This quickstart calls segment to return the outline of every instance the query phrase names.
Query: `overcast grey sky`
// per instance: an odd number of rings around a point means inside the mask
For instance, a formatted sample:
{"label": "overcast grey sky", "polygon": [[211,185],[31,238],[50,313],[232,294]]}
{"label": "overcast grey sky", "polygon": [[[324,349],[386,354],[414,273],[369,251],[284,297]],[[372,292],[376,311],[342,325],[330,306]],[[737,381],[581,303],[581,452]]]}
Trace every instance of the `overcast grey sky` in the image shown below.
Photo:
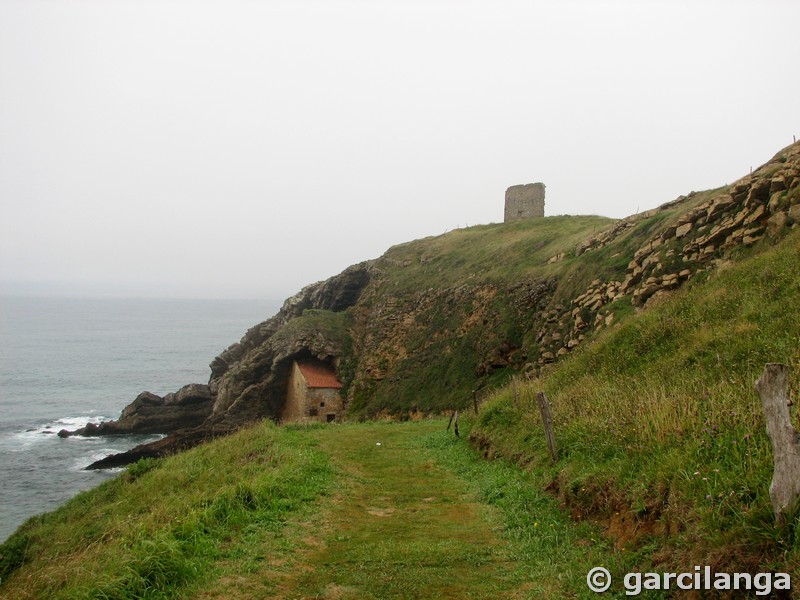
{"label": "overcast grey sky", "polygon": [[600,214],[619,218],[655,206],[681,194],[731,182],[767,160],[800,133],[799,2],[792,0],[553,1],[347,0],[0,0],[0,285],[4,291],[34,290],[143,296],[284,297],[355,262],[380,256],[390,245],[468,225],[502,221],[504,191],[509,185],[539,181],[547,185],[546,214]]}

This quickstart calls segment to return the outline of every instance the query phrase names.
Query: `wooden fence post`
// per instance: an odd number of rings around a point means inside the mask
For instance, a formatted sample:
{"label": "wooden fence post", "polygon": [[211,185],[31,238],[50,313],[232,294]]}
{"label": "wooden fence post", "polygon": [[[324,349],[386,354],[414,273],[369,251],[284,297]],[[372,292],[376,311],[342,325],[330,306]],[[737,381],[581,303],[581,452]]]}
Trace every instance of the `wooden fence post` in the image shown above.
{"label": "wooden fence post", "polygon": [[456,409],[455,413],[454,426],[454,433],[456,437],[459,437],[459,413]]}
{"label": "wooden fence post", "polygon": [[557,462],[558,457],[554,433],[552,415],[549,402],[544,391],[539,391],[537,397],[546,437],[549,450],[553,462]]}
{"label": "wooden fence post", "polygon": [[767,433],[772,441],[774,470],[769,492],[778,525],[783,525],[797,506],[797,501],[800,496],[800,445],[798,441],[798,433],[791,424],[788,395],[788,365],[776,363],[768,363],[755,386],[757,392],[760,397],[765,417]]}
{"label": "wooden fence post", "polygon": [[519,411],[520,406],[519,405],[517,385],[517,380],[516,376],[512,376],[513,401],[516,410]]}

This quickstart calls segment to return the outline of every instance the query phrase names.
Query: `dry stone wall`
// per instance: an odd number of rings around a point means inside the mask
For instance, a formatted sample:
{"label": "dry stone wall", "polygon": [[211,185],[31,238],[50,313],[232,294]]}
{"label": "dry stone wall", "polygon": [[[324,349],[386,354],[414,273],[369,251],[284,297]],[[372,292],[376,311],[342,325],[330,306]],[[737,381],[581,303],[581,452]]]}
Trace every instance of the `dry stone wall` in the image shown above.
{"label": "dry stone wall", "polygon": [[[579,345],[591,331],[610,326],[614,321],[614,314],[607,309],[612,302],[627,295],[634,307],[644,308],[683,284],[699,272],[712,270],[725,261],[726,254],[735,248],[751,246],[766,237],[777,238],[787,230],[800,226],[800,144],[792,144],[757,170],[694,206],[695,193],[680,197],[655,209],[621,220],[578,245],[575,250],[575,257],[603,248],[647,219],[669,210],[677,215],[636,250],[621,280],[594,279],[585,291],[566,304],[556,306],[547,313],[546,325],[539,331],[540,355],[534,364],[540,366],[553,362]],[[562,260],[564,256],[553,256],[551,262]],[[686,211],[679,210],[682,205],[687,205]]]}

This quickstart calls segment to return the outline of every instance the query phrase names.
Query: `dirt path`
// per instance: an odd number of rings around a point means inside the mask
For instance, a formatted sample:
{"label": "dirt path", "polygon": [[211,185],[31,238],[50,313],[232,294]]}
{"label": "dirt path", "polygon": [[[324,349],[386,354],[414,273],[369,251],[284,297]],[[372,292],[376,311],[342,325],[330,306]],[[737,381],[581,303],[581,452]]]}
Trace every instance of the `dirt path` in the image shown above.
{"label": "dirt path", "polygon": [[497,516],[487,507],[478,503],[467,493],[465,483],[450,472],[437,466],[420,441],[423,437],[442,427],[441,422],[409,424],[373,424],[358,426],[332,427],[310,431],[330,457],[336,469],[339,483],[333,497],[323,502],[319,511],[300,527],[302,540],[280,578],[275,598],[486,598],[513,597],[513,583],[504,575],[514,570],[495,531],[499,526]]}

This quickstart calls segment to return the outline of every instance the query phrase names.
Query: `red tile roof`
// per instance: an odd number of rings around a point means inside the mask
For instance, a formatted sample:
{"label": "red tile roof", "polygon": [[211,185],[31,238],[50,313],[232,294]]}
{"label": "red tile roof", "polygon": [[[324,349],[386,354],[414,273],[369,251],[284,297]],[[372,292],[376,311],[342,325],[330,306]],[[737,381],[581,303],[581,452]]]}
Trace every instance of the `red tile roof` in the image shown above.
{"label": "red tile roof", "polygon": [[342,383],[338,381],[334,370],[329,366],[324,363],[317,361],[298,361],[298,366],[309,388],[334,388],[339,389],[343,387]]}

